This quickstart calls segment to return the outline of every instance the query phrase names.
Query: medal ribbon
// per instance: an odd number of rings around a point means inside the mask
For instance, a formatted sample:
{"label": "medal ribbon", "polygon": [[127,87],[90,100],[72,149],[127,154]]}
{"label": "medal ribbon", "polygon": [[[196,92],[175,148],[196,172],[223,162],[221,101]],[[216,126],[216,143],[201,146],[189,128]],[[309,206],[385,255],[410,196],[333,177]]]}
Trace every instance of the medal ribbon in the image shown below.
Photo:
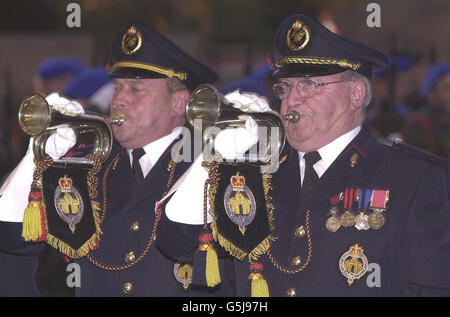
{"label": "medal ribbon", "polygon": [[336,206],[339,202],[341,194],[342,193],[338,194],[330,198],[329,198],[331,206]]}
{"label": "medal ribbon", "polygon": [[371,207],[376,208],[382,209],[386,209],[386,205],[388,200],[389,192],[389,190],[373,190],[373,192],[371,202]]}
{"label": "medal ribbon", "polygon": [[367,210],[370,200],[371,202],[372,194],[373,190],[369,189],[363,190],[365,189],[359,189],[358,192],[359,192],[358,195],[359,199],[358,200],[358,204],[359,210]]}
{"label": "medal ribbon", "polygon": [[344,200],[344,209],[347,210],[352,210],[352,206],[354,198],[355,198],[358,191],[356,190],[358,189],[351,188],[347,188],[345,189]]}

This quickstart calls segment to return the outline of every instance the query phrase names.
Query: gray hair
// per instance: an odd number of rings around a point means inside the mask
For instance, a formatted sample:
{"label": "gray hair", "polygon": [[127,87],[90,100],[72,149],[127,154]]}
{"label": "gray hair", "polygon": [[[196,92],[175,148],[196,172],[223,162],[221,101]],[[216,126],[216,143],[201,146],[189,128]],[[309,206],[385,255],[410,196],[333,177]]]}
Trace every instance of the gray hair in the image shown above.
{"label": "gray hair", "polygon": [[168,91],[170,94],[174,93],[178,91],[187,90],[189,93],[189,90],[183,82],[176,78],[168,78],[166,81],[166,83]]}
{"label": "gray hair", "polygon": [[342,73],[341,74],[341,78],[342,80],[363,81],[365,85],[366,89],[366,94],[363,103],[363,107],[367,107],[370,103],[372,98],[372,88],[371,81],[366,77],[360,74],[353,71],[346,71]]}

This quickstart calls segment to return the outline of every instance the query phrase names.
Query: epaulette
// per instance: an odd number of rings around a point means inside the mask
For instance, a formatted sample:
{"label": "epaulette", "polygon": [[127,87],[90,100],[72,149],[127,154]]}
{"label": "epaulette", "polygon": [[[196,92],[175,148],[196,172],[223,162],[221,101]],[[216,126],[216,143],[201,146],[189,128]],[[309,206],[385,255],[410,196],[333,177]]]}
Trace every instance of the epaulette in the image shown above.
{"label": "epaulette", "polygon": [[400,151],[406,153],[423,160],[431,161],[440,165],[444,167],[446,167],[447,163],[446,159],[442,157],[429,152],[414,146],[407,143],[402,140],[398,139],[398,140],[393,141],[390,146],[395,149]]}

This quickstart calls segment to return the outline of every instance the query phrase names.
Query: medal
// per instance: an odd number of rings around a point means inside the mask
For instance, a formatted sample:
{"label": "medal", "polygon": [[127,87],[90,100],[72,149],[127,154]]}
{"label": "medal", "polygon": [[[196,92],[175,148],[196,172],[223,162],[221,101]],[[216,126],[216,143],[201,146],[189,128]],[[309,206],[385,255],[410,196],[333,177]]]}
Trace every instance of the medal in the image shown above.
{"label": "medal", "polygon": [[362,212],[357,216],[355,218],[355,227],[359,230],[368,230],[370,227],[368,221],[369,216],[368,216]]}
{"label": "medal", "polygon": [[356,216],[355,221],[355,227],[359,230],[368,230],[370,227],[368,219],[369,219],[369,216],[365,214],[365,209],[366,211],[369,204],[372,192],[372,190],[368,189],[369,190],[359,189],[358,192],[358,205],[360,212],[358,216]]}
{"label": "medal", "polygon": [[338,209],[338,204],[341,197],[342,199],[342,193],[334,196],[330,198],[330,202],[331,206],[330,212],[331,216],[326,220],[326,229],[332,232],[336,232],[339,229],[341,225],[339,216],[337,215],[339,210]]}
{"label": "medal", "polygon": [[333,206],[330,210],[331,214],[332,214],[326,221],[326,227],[329,231],[334,232],[335,232],[339,229],[341,225],[339,216],[337,216],[338,211],[337,207]]}
{"label": "medal", "polygon": [[345,227],[350,227],[354,225],[355,225],[355,216],[353,212],[351,211],[355,195],[357,192],[355,189],[351,188],[346,188],[345,191],[344,206],[345,212],[341,215],[340,220],[341,225]]}
{"label": "medal", "polygon": [[389,190],[373,190],[371,201],[370,209],[374,212],[369,216],[368,223],[372,229],[379,229],[384,226],[386,220],[386,216],[383,212],[386,208],[387,203],[389,199]]}
{"label": "medal", "polygon": [[368,261],[366,257],[363,252],[364,251],[357,243],[349,248],[349,250],[342,255],[339,261],[339,267],[341,272],[347,279],[349,287],[356,279],[360,279],[367,272],[368,268]]}
{"label": "medal", "polygon": [[382,211],[377,209],[369,216],[368,222],[371,228],[374,229],[380,229],[385,224],[386,218]]}

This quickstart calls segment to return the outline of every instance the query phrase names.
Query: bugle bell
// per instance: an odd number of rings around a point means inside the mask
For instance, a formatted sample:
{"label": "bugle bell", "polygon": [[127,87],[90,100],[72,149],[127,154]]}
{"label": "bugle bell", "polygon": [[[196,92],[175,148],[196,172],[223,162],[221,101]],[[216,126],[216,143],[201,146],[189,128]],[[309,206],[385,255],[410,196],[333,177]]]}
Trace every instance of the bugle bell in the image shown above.
{"label": "bugle bell", "polygon": [[[75,132],[77,136],[92,133],[94,137],[92,153],[104,161],[108,156],[112,147],[113,137],[110,124],[122,124],[124,117],[105,118],[95,113],[89,113],[77,114],[66,111],[61,112],[50,105],[42,95],[35,93],[24,99],[19,109],[18,116],[20,125],[23,131],[30,136],[34,137],[33,150],[35,158],[43,158],[45,155],[45,146],[48,139],[59,127],[65,127],[72,128]],[[71,158],[63,160],[67,163],[82,164],[93,163],[82,158]]]}
{"label": "bugle bell", "polygon": [[247,112],[234,108],[232,103],[227,100],[214,86],[207,84],[203,84],[196,89],[190,96],[187,103],[186,112],[188,121],[193,127],[205,129],[203,136],[203,146],[209,145],[213,149],[215,134],[209,133],[207,127],[215,127],[221,130],[228,128],[245,128],[245,122],[249,116],[255,120],[259,128],[266,128],[267,134],[265,135],[267,139],[263,140],[259,134],[260,149],[256,159],[259,163],[266,164],[270,156],[280,154],[285,144],[285,133],[282,121],[276,114],[265,112]]}

